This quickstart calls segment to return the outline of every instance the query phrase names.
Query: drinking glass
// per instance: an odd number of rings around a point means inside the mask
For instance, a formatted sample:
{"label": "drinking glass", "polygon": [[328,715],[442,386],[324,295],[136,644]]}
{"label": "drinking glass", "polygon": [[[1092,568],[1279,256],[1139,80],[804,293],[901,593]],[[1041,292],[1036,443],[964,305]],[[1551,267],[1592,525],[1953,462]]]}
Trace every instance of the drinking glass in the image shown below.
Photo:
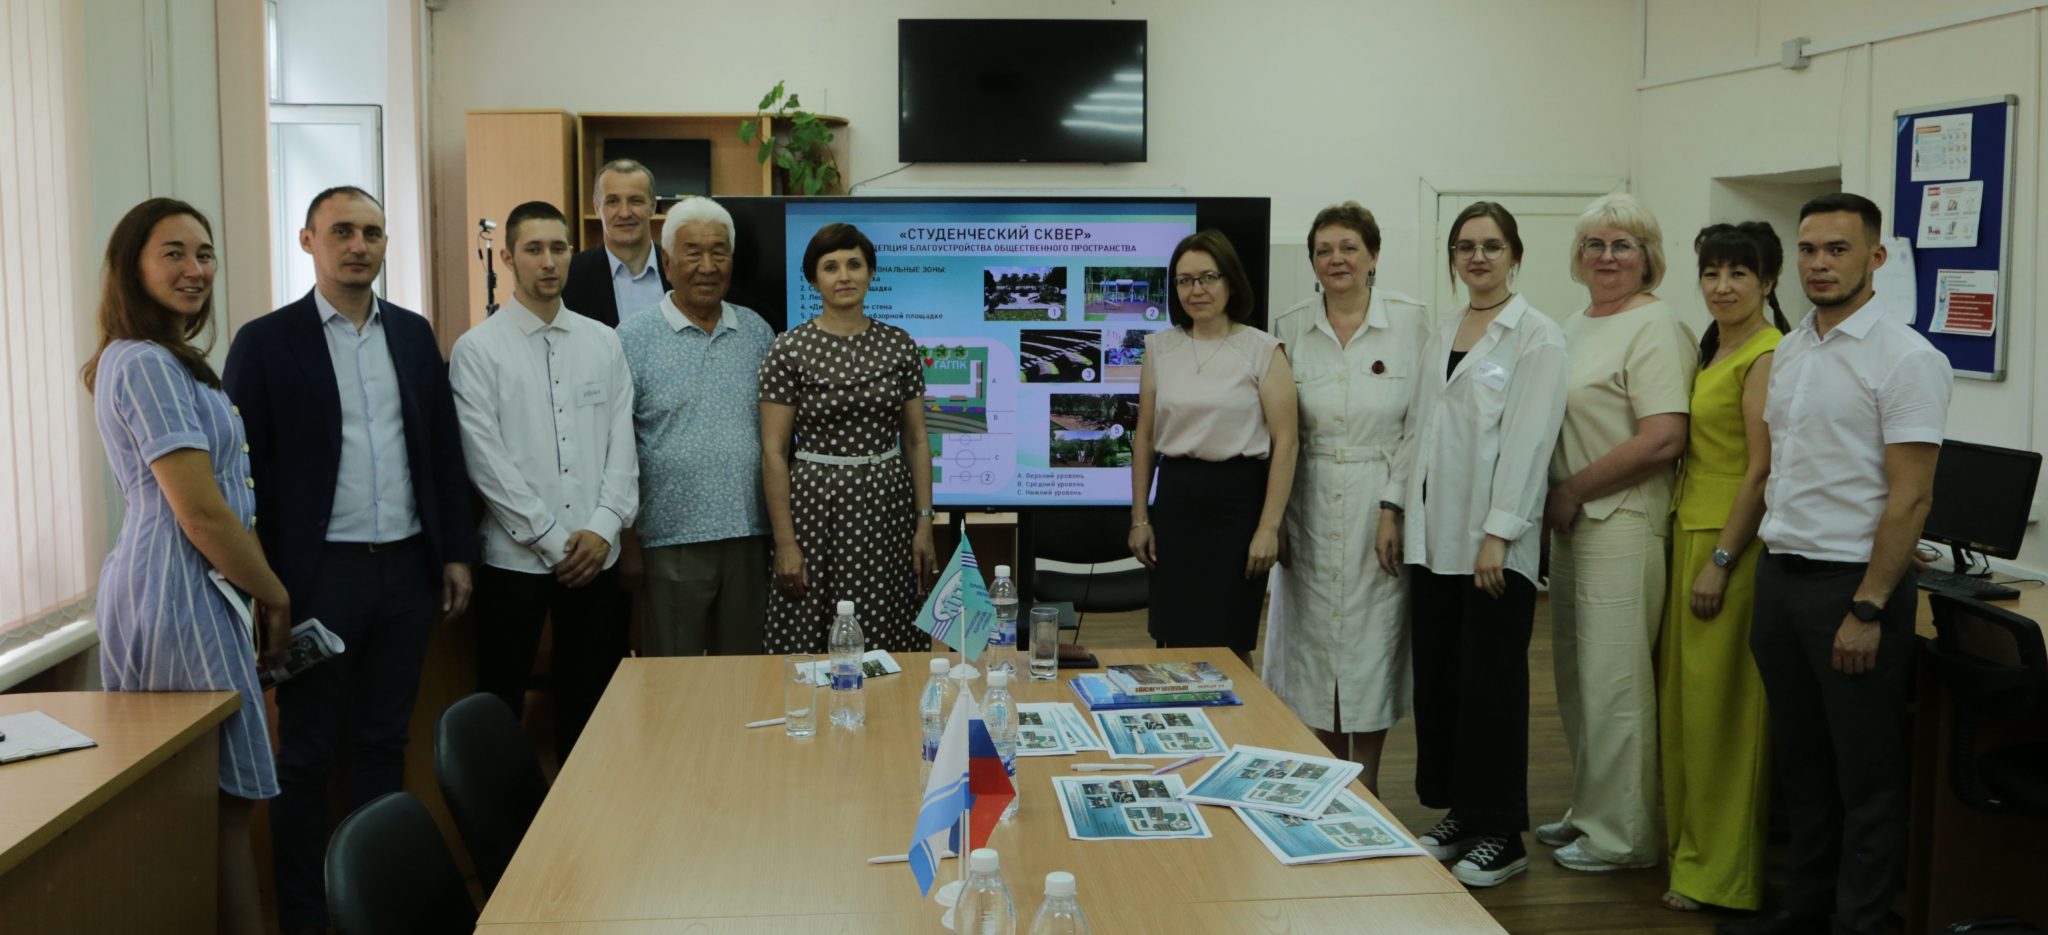
{"label": "drinking glass", "polygon": [[816,687],[812,680],[811,670],[819,663],[819,657],[808,652],[787,655],[782,671],[785,714],[785,733],[787,737],[799,738],[815,736],[817,728],[815,705]]}
{"label": "drinking glass", "polygon": [[1030,612],[1030,634],[1031,644],[1030,677],[1034,680],[1053,680],[1057,677],[1058,659],[1059,611],[1054,607],[1034,607]]}

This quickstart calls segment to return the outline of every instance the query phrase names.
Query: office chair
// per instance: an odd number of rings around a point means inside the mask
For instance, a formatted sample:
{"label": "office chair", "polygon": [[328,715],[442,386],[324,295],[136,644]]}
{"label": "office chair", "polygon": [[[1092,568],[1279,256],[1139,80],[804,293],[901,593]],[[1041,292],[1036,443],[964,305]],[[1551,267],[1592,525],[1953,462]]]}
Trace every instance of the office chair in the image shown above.
{"label": "office chair", "polygon": [[1975,809],[2048,818],[2048,742],[2014,744],[1979,752],[1978,725],[1984,717],[2029,721],[2048,716],[2048,652],[2037,624],[2011,611],[1959,595],[1928,592],[1937,634],[1932,653],[1937,672],[1955,702],[1949,767],[1952,787],[1960,800]]}
{"label": "office chair", "polygon": [[1088,612],[1114,613],[1143,609],[1149,605],[1150,570],[1143,567],[1115,571],[1065,572],[1038,568],[1038,560],[1093,565],[1131,559],[1128,543],[1130,520],[1128,509],[1109,507],[1033,511],[1032,520],[1033,602],[1064,602],[1073,604],[1078,622]]}
{"label": "office chair", "polygon": [[496,695],[478,692],[451,705],[438,720],[435,735],[436,776],[446,803],[472,861],[486,897],[493,891],[546,795],[548,789],[534,751],[516,716]]}
{"label": "office chair", "polygon": [[473,931],[478,913],[436,824],[423,805],[407,793],[389,793],[356,810],[342,821],[329,842],[325,863],[328,908],[333,923],[345,935],[467,935]]}

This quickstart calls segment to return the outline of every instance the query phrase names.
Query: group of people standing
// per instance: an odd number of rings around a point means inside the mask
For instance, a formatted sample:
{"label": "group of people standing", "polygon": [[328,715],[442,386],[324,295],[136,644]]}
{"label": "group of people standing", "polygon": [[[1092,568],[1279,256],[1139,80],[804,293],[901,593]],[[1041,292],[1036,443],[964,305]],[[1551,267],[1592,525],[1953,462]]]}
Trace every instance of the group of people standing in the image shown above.
{"label": "group of people standing", "polygon": [[[1694,238],[1699,290],[1714,321],[1698,339],[1657,294],[1667,268],[1659,222],[1630,195],[1606,195],[1582,213],[1568,264],[1589,295],[1582,311],[1553,320],[1513,290],[1524,248],[1513,214],[1494,202],[1467,206],[1448,232],[1449,274],[1466,289],[1467,304],[1448,319],[1372,284],[1382,236],[1369,211],[1349,202],[1320,212],[1307,234],[1319,295],[1252,328],[1249,282],[1231,245],[1213,232],[1190,236],[1172,256],[1171,328],[1148,337],[1134,450],[1131,552],[1154,570],[1149,628],[1161,645],[1224,646],[1249,657],[1272,570],[1263,677],[1333,752],[1364,764],[1363,782],[1376,789],[1384,734],[1404,714],[1416,717],[1418,795],[1446,815],[1419,840],[1469,885],[1493,886],[1527,869],[1528,649],[1546,560],[1557,693],[1575,777],[1569,811],[1534,831],[1561,867],[1586,873],[1669,865],[1668,909],[1769,909],[1720,926],[1728,935],[1878,931],[1905,863],[1905,691],[1915,604],[1911,555],[1927,510],[1952,379],[1945,357],[1873,301],[1871,273],[1885,261],[1879,208],[1861,195],[1818,197],[1801,208],[1796,275],[1815,310],[1794,328],[1776,298],[1785,255],[1768,223],[1712,224]],[[1791,836],[1783,894],[1767,902],[1763,885],[1769,797],[1782,801]]]}

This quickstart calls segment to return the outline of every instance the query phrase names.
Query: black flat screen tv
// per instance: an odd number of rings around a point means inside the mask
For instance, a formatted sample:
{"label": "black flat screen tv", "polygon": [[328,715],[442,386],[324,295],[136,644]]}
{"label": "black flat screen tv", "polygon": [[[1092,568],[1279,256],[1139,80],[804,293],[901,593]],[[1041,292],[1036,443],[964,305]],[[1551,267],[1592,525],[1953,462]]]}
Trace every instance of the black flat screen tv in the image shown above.
{"label": "black flat screen tv", "polygon": [[1146,21],[1139,20],[899,19],[899,160],[904,162],[997,163],[1020,162],[1077,163],[1145,162],[1146,158]]}

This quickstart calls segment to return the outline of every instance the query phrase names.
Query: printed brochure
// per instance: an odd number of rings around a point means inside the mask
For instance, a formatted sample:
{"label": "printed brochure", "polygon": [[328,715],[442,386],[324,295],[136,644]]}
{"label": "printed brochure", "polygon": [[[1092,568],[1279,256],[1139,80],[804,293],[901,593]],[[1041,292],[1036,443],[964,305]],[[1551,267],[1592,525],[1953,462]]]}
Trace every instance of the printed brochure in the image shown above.
{"label": "printed brochure", "polygon": [[1154,708],[1092,712],[1112,758],[1147,758],[1199,756],[1223,756],[1229,749],[1203,711],[1195,709]]}
{"label": "printed brochure", "polygon": [[[901,667],[885,650],[876,649],[864,653],[862,657],[864,680],[902,672]],[[812,684],[821,687],[828,687],[831,683],[831,658],[825,658],[805,666],[805,670]]]}
{"label": "printed brochure", "polygon": [[1362,772],[1358,763],[1275,750],[1240,745],[1192,786],[1186,797],[1189,801],[1278,812],[1312,820],[1321,816],[1340,791]]}
{"label": "printed brochure", "polygon": [[1234,806],[1233,810],[1276,858],[1289,865],[1392,856],[1427,855],[1399,827],[1370,807],[1363,799],[1344,788],[1319,818],[1311,819],[1269,811]]}
{"label": "printed brochure", "polygon": [[1211,833],[1194,805],[1178,800],[1185,790],[1184,780],[1172,774],[1156,777],[1056,777],[1052,779],[1069,835],[1074,840],[1120,840],[1174,838],[1211,838]]}
{"label": "printed brochure", "polygon": [[1070,755],[1080,751],[1105,749],[1103,745],[1071,703],[1025,703],[1018,706],[1019,734],[1017,753],[1021,756],[1047,756]]}

